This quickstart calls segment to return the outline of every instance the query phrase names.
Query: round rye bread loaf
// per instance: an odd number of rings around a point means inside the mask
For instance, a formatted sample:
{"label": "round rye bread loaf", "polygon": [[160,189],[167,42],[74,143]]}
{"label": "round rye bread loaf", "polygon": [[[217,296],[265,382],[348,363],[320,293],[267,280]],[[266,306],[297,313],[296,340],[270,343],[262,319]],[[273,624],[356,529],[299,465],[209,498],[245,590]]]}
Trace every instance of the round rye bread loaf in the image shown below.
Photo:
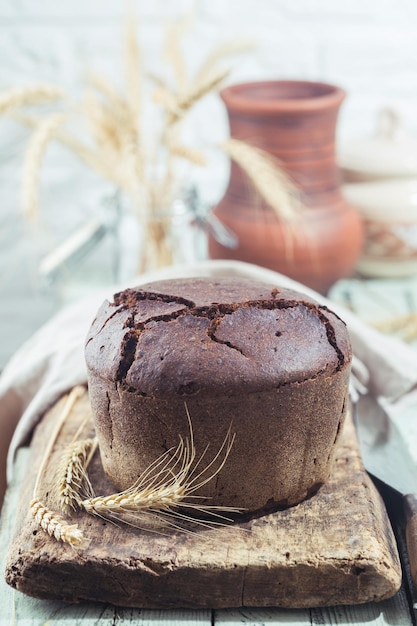
{"label": "round rye bread loaf", "polygon": [[177,447],[180,437],[190,439],[190,417],[197,460],[208,447],[196,471],[201,472],[221,448],[230,427],[235,437],[230,453],[218,474],[195,494],[206,504],[237,507],[250,511],[270,510],[290,506],[315,493],[328,477],[335,447],[346,414],[351,357],[351,347],[345,324],[325,306],[298,292],[241,278],[188,278],[155,282],[115,294],[112,302],[104,302],[91,326],[86,343],[86,358],[89,380],[89,390],[104,471],[118,489],[127,489],[165,451]]}

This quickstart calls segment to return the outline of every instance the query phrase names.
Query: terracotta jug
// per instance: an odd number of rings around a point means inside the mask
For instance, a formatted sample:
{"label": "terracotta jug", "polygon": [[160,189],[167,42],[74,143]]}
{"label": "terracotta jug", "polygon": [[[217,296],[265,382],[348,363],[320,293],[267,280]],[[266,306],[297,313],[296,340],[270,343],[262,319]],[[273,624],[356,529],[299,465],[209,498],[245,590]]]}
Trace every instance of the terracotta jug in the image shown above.
{"label": "terracotta jug", "polygon": [[322,83],[305,81],[271,81],[238,84],[222,90],[221,96],[227,110],[232,138],[246,141],[272,154],[299,189],[303,208],[301,218],[293,225],[280,219],[274,211],[256,195],[244,172],[232,161],[229,183],[223,199],[212,212],[236,236],[237,246],[228,247],[211,236],[208,241],[210,258],[236,259],[253,263],[281,272],[325,294],[336,280],[351,274],[362,247],[363,229],[359,213],[342,197],[335,151],[335,136],[338,112],[346,93],[341,88]]}

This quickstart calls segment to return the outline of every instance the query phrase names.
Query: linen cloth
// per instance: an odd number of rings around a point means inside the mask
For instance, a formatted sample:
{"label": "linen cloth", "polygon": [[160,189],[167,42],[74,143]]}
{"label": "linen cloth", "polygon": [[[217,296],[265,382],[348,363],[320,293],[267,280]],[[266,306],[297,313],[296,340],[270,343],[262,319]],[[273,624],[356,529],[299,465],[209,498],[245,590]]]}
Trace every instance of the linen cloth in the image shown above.
{"label": "linen cloth", "polygon": [[85,383],[87,379],[86,367],[84,361],[84,343],[90,325],[102,301],[123,288],[165,278],[203,276],[223,276],[248,277],[274,285],[295,289],[311,296],[334,311],[346,322],[352,342],[354,356],[352,370],[353,390],[372,393],[375,399],[391,403],[404,402],[404,398],[417,386],[417,352],[398,340],[383,335],[362,322],[350,311],[328,300],[321,295],[299,283],[277,272],[239,261],[223,261],[213,260],[185,266],[169,267],[142,275],[127,285],[116,285],[105,290],[98,290],[64,309],[52,318],[17,351],[6,366],[0,378],[0,428],[3,419],[16,419],[17,425],[8,451],[7,472],[10,480],[16,450],[29,439],[34,427],[46,410],[65,392],[75,385]]}

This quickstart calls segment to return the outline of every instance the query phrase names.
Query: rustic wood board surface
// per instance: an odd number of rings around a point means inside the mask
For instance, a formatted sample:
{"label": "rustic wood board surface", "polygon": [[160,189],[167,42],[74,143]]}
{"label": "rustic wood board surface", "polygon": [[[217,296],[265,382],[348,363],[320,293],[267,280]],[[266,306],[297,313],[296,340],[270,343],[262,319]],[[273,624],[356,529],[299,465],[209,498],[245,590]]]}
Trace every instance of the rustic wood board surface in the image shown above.
{"label": "rustic wood board surface", "polygon": [[[27,476],[21,491],[16,522],[6,561],[6,580],[13,587],[31,596],[71,602],[91,600],[127,607],[160,608],[285,607],[313,607],[363,603],[373,600],[379,601],[394,595],[401,585],[401,570],[395,541],[383,502],[363,468],[352,422],[348,419],[337,451],[331,479],[315,496],[295,507],[211,531],[200,529],[191,535],[178,532],[160,535],[111,524],[83,513],[74,518],[90,542],[79,551],[56,541],[38,528],[29,511],[35,479],[45,447],[64,404],[62,399],[44,418],[37,429],[31,447]],[[52,497],[53,475],[63,451],[85,417],[89,417],[88,430],[92,430],[89,402],[86,393],[78,402],[59,434],[40,486],[42,496],[52,509],[56,506]],[[99,493],[113,491],[105,478],[97,454],[90,468],[91,479]]]}
{"label": "rustic wood board surface", "polygon": [[[134,623],[143,626],[190,626],[190,624],[200,624],[204,626],[236,626],[243,623],[252,626],[278,625],[283,626],[334,626],[342,624],[353,626],[411,626],[416,623],[411,616],[410,606],[417,601],[415,595],[410,599],[406,581],[403,575],[403,584],[399,592],[389,599],[364,604],[296,609],[276,608],[241,608],[212,610],[174,609],[170,610],[129,608],[124,608],[96,602],[82,602],[75,604],[69,604],[56,600],[37,599],[20,592],[6,584],[4,577],[0,577],[0,626],[41,626],[58,623],[63,626],[122,626]],[[19,448],[14,468],[13,477],[6,494],[6,498],[0,517],[0,568],[3,573],[18,504],[21,486],[25,482],[30,451],[27,447]]]}

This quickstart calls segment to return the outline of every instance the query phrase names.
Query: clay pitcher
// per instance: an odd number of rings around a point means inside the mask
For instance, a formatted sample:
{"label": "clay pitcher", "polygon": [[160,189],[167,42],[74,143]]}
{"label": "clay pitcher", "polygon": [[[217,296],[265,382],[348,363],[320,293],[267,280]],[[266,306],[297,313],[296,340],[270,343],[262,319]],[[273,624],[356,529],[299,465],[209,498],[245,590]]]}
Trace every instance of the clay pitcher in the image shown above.
{"label": "clay pitcher", "polygon": [[363,233],[362,221],[357,210],[346,202],[341,193],[339,170],[336,163],[335,146],[336,125],[340,106],[346,93],[338,87],[323,83],[304,81],[272,81],[238,84],[222,90],[221,95],[227,110],[232,138],[249,142],[273,155],[298,188],[303,208],[301,218],[291,225],[278,217],[275,211],[262,201],[239,166],[232,162],[229,183],[223,199],[213,211],[216,217],[235,235],[236,247],[228,247],[211,236],[209,240],[209,254],[211,258],[236,259],[253,263],[281,272],[324,294],[336,280],[350,275],[361,252]]}

